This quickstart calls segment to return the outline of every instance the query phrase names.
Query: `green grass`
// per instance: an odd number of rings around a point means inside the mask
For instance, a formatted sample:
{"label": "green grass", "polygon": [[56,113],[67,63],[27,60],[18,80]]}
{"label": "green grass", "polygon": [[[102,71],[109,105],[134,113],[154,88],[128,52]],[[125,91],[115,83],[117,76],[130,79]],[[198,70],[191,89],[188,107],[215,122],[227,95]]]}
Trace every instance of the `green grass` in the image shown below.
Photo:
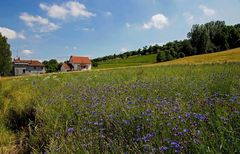
{"label": "green grass", "polygon": [[156,54],[150,54],[152,55],[138,56],[130,56],[129,58],[123,59],[117,59],[109,60],[101,62],[99,62],[99,64],[98,68],[109,68],[120,67],[133,66],[137,66],[145,64],[149,64],[156,63]]}
{"label": "green grass", "polygon": [[4,80],[0,80],[0,147],[0,152],[5,153],[9,152],[36,153],[44,152],[55,153],[142,153],[162,153],[163,147],[167,147],[166,153],[173,153],[177,151],[184,153],[240,153],[240,135],[240,70],[240,63],[227,63],[225,64],[183,65],[157,66],[105,70],[74,73],[56,74],[41,76],[34,76]]}
{"label": "green grass", "polygon": [[238,48],[234,49],[220,52],[212,53],[208,54],[191,56],[174,60],[165,62],[157,63],[156,62],[156,54],[141,56],[134,56],[124,59],[116,59],[99,62],[99,66],[96,68],[114,68],[119,67],[136,66],[149,64],[162,65],[191,64],[198,64],[215,63],[234,62],[240,62],[240,48]]}

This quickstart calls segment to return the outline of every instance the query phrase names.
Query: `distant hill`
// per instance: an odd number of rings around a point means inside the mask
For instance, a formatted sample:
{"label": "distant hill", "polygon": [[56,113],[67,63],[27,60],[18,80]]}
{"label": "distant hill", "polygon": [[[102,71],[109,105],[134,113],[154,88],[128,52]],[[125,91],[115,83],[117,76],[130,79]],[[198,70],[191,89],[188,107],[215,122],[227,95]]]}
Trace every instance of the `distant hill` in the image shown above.
{"label": "distant hill", "polygon": [[141,56],[131,56],[125,59],[116,59],[99,62],[98,68],[112,68],[119,67],[136,66],[149,64],[154,65],[163,65],[182,64],[196,64],[211,63],[215,63],[234,62],[240,62],[240,48],[235,48],[237,49],[233,49],[225,51],[213,53],[206,54],[200,55],[196,55],[178,59],[170,61],[158,63],[156,63],[156,56],[158,55],[154,54]]}
{"label": "distant hill", "polygon": [[109,68],[120,67],[133,66],[137,66],[147,64],[151,64],[156,63],[156,58],[157,54],[150,54],[152,55],[147,55],[131,56],[127,58],[123,59],[120,58],[116,59],[112,59],[104,61],[102,61],[98,63],[98,67],[96,68]]}
{"label": "distant hill", "polygon": [[240,62],[240,48],[235,48],[237,49],[233,49],[220,52],[206,54],[200,55],[191,56],[174,60],[160,63],[156,64],[157,65],[164,65],[181,64],[200,64],[217,63],[234,62]]}

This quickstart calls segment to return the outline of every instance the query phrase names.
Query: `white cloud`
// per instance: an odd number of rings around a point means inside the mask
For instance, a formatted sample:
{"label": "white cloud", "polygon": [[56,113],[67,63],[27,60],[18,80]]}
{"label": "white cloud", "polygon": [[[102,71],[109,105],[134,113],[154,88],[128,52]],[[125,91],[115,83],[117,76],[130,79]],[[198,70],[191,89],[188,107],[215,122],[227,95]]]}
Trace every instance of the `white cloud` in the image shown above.
{"label": "white cloud", "polygon": [[125,24],[127,28],[131,28],[132,25],[128,23]]}
{"label": "white cloud", "polygon": [[15,31],[11,29],[4,27],[0,27],[0,33],[4,36],[11,40],[12,39],[25,39],[25,37],[22,33],[18,33]]}
{"label": "white cloud", "polygon": [[108,11],[104,13],[106,17],[107,16],[112,16],[112,13],[109,11]]}
{"label": "white cloud", "polygon": [[185,17],[186,22],[191,23],[193,22],[194,18],[194,17],[191,13],[187,12],[185,12],[184,14],[183,12],[184,19]]}
{"label": "white cloud", "polygon": [[80,3],[76,1],[70,1],[65,3],[64,3],[60,5],[55,4],[51,5],[46,4],[42,3],[40,4],[40,8],[45,11],[47,11],[48,16],[53,18],[62,19],[66,19],[68,17],[83,17],[88,18],[96,15],[88,11],[85,5]]}
{"label": "white cloud", "polygon": [[157,14],[153,16],[152,16],[150,21],[148,23],[144,23],[143,28],[145,29],[149,29],[154,28],[161,29],[168,25],[168,18],[162,14]]}
{"label": "white cloud", "polygon": [[121,52],[127,52],[128,50],[128,48],[123,48],[122,47]]}
{"label": "white cloud", "polygon": [[203,12],[206,16],[212,16],[216,14],[216,11],[213,9],[206,7],[208,6],[200,5],[199,7]]}
{"label": "white cloud", "polygon": [[29,55],[33,53],[31,50],[21,50],[20,52],[24,53],[25,55]]}
{"label": "white cloud", "polygon": [[96,30],[93,28],[89,28],[85,27],[87,28],[82,28],[82,31],[87,31],[85,32],[89,31],[94,32]]}
{"label": "white cloud", "polygon": [[25,22],[26,25],[35,29],[36,31],[41,32],[48,32],[56,30],[60,28],[61,27],[51,22],[46,18],[44,18],[40,16],[34,16],[27,13],[23,13],[20,15],[20,19]]}
{"label": "white cloud", "polygon": [[67,10],[64,8],[60,6],[53,4],[55,5],[49,6],[41,3],[40,6],[41,9],[45,11],[47,11],[49,16],[55,18],[65,19],[67,14],[68,14],[68,10]]}

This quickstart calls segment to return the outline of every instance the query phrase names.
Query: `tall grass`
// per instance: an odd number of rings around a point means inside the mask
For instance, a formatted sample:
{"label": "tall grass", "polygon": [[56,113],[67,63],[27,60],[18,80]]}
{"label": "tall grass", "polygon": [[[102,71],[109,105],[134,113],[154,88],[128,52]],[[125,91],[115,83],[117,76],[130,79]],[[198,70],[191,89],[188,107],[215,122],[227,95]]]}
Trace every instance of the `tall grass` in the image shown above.
{"label": "tall grass", "polygon": [[[6,132],[1,133],[17,138],[16,144],[22,152],[77,153],[139,153],[143,152],[150,153],[240,153],[240,93],[240,64],[213,64],[211,65],[174,66],[146,67],[77,73],[63,74],[35,77],[29,77],[2,81],[2,88],[1,95],[2,101],[0,114],[2,126]],[[4,144],[11,145],[11,140],[6,140]]]}

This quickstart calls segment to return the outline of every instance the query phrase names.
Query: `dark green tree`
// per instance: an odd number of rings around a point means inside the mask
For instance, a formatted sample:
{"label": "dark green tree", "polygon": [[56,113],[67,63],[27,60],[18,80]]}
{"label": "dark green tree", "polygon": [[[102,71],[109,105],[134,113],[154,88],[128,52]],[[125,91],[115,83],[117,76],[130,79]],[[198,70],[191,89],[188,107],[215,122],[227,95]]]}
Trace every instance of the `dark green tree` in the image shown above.
{"label": "dark green tree", "polygon": [[11,54],[10,46],[7,41],[7,38],[1,35],[1,32],[0,34],[0,76],[3,76],[10,75],[12,68],[12,61],[11,57],[12,53]]}
{"label": "dark green tree", "polygon": [[46,71],[47,73],[56,72],[58,71],[58,67],[59,65],[56,59],[52,59],[49,61],[44,61],[43,63],[46,69]]}
{"label": "dark green tree", "polygon": [[96,61],[92,61],[93,68],[94,67],[98,67],[98,63]]}
{"label": "dark green tree", "polygon": [[184,53],[185,55],[189,56],[195,54],[194,51],[194,50],[190,41],[188,40],[183,40],[182,45],[179,51]]}
{"label": "dark green tree", "polygon": [[160,51],[157,55],[157,60],[156,58],[157,62],[162,62],[166,61],[166,55],[164,51]]}

